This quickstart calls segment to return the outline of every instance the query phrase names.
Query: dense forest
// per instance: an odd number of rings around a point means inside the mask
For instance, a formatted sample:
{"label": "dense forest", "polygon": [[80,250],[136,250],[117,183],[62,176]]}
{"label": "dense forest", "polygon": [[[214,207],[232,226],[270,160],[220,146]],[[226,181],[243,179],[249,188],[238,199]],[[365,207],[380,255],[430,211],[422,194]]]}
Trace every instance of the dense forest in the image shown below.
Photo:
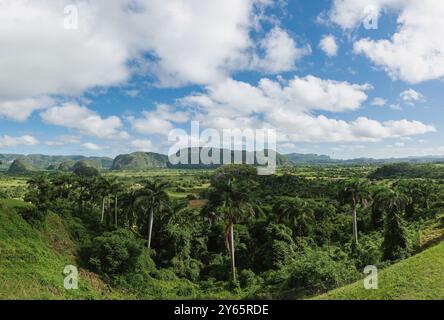
{"label": "dense forest", "polygon": [[[337,172],[348,171],[350,176],[322,176],[306,177],[289,169],[272,176],[258,176],[255,167],[244,165],[229,165],[210,171],[198,171],[186,177],[169,179],[168,175],[149,178],[143,175],[110,175],[85,165],[77,167],[73,173],[47,172],[26,176],[27,187],[12,194],[0,188],[0,198],[21,198],[28,204],[20,209],[21,216],[34,228],[38,229],[48,214],[57,214],[66,224],[77,245],[77,264],[97,274],[112,287],[126,290],[138,298],[263,298],[267,299],[290,298],[307,298],[352,282],[363,277],[363,268],[369,264],[382,268],[417,253],[421,249],[420,234],[444,209],[444,186],[436,172],[443,169],[438,165],[413,166],[401,164],[372,169],[368,176],[350,174],[351,168],[336,168]],[[169,287],[157,285],[154,279],[169,281]],[[173,195],[183,192],[187,196],[177,197]]]}

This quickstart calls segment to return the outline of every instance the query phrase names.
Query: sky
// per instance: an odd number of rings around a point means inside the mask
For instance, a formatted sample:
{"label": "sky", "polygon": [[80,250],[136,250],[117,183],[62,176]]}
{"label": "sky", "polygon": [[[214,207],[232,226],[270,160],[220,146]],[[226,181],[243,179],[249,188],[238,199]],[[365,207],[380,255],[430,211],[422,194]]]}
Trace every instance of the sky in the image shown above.
{"label": "sky", "polygon": [[282,153],[316,153],[344,159],[363,157],[383,158],[413,156],[444,155],[444,82],[444,40],[441,32],[444,28],[444,2],[440,0],[313,0],[254,0],[0,0],[0,153],[113,156],[136,151],[167,153],[172,143],[168,138],[173,129],[190,131],[191,121],[198,121],[201,129],[274,129],[277,133],[277,150]]}

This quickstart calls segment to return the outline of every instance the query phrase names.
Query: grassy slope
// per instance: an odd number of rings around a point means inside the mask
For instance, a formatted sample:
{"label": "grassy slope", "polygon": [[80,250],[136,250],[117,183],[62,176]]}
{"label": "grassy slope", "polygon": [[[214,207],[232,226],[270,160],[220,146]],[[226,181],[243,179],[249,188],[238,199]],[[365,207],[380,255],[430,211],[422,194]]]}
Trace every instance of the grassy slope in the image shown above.
{"label": "grassy slope", "polygon": [[365,290],[363,286],[363,281],[359,281],[355,283],[332,291],[327,294],[314,298],[324,300],[340,300],[344,299],[353,300],[420,300],[424,299],[431,300],[440,300],[444,299],[444,242],[441,243],[421,253],[410,258],[395,264],[379,272],[379,290]]}
{"label": "grassy slope", "polygon": [[71,264],[75,265],[75,245],[71,240],[67,230],[58,216],[52,213],[48,216],[41,231],[31,227],[16,213],[15,208],[23,206],[23,202],[11,200],[2,200],[0,204],[0,299],[100,299],[107,298],[116,299],[123,298],[123,293],[111,290],[94,274],[80,268],[79,289],[68,291],[64,289],[63,284],[64,277],[63,272],[65,266]]}

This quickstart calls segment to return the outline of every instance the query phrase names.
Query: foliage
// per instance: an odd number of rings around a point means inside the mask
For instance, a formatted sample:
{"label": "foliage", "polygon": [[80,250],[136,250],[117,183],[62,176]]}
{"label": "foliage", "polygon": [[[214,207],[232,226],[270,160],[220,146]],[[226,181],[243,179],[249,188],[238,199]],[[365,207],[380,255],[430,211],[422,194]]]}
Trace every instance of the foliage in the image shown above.
{"label": "foliage", "polygon": [[130,231],[122,229],[105,233],[104,234],[93,239],[90,249],[88,247],[89,262],[96,271],[109,275],[134,272],[137,266],[138,261],[142,253],[143,249],[141,241]]}

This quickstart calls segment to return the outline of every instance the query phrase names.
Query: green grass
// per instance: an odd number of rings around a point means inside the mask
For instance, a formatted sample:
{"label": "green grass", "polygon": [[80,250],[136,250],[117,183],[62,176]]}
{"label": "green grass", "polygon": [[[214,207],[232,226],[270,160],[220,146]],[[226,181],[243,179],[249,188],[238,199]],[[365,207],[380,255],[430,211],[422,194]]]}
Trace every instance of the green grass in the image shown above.
{"label": "green grass", "polygon": [[355,283],[332,291],[326,294],[317,297],[314,299],[327,300],[429,300],[440,300],[444,299],[444,242],[441,243],[412,257],[395,264],[379,272],[379,289],[375,290],[364,290],[363,281],[359,281]]}
{"label": "green grass", "polygon": [[64,277],[63,272],[65,266],[71,264],[76,265],[75,256],[75,245],[70,238],[68,232],[60,218],[54,214],[49,214],[41,228],[33,228],[16,212],[17,208],[25,206],[23,202],[15,200],[1,200],[0,206],[0,299],[102,299],[107,298],[116,299],[123,298],[123,293],[109,288],[98,276],[83,269],[79,269],[79,290],[65,290],[63,284]]}

